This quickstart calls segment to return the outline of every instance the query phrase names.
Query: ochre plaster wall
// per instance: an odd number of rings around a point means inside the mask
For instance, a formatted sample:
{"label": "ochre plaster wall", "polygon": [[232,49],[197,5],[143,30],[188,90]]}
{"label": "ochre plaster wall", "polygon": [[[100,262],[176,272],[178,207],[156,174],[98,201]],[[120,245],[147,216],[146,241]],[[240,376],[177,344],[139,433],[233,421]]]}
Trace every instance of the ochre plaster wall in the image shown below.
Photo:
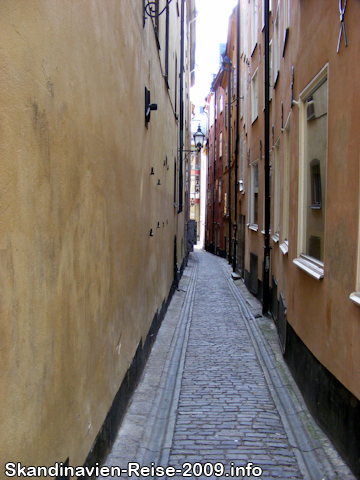
{"label": "ochre plaster wall", "polygon": [[[173,241],[175,233],[182,244],[184,214],[179,218],[173,205],[174,159],[177,155],[178,128],[173,109],[175,103],[174,90],[169,93],[162,75],[154,33],[149,20],[143,29],[142,3],[134,0],[108,1],[5,0],[1,5],[0,30],[0,345],[1,352],[0,397],[1,426],[0,447],[2,461],[21,462],[25,465],[51,465],[70,457],[70,465],[82,465],[104,420],[141,339],[145,338],[155,313],[167,296],[173,279]],[[171,86],[175,83],[174,57],[176,53],[179,62],[179,21],[174,3],[171,10],[170,49]],[[151,101],[158,104],[158,111],[152,112],[148,130],[144,125],[144,86],[151,90]],[[167,155],[169,171],[163,164]],[[151,227],[155,237],[148,237]],[[156,174],[150,177],[151,166]]]}

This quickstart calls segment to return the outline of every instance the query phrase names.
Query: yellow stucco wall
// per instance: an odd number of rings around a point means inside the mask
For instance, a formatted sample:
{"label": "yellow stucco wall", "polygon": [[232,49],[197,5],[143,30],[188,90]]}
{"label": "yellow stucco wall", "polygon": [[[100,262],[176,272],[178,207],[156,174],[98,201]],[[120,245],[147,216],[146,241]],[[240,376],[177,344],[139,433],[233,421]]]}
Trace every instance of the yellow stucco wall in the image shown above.
{"label": "yellow stucco wall", "polygon": [[[143,29],[142,1],[62,0],[4,0],[0,9],[0,332],[1,370],[0,378],[1,460],[34,465],[51,465],[70,457],[70,465],[80,465],[84,462],[133,357],[140,339],[145,338],[155,313],[167,296],[173,279],[173,240],[176,233],[180,246],[184,228],[184,214],[178,215],[174,205],[174,160],[177,156],[178,126],[174,113],[175,97],[175,55],[180,62],[179,44],[180,22],[174,2],[171,6],[169,91],[165,85],[153,28],[149,19]],[[151,101],[158,104],[158,111],[152,112],[148,130],[144,124],[144,86],[151,90]],[[148,237],[151,227],[155,237]],[[164,164],[167,155],[169,170]],[[156,174],[150,177],[151,166]]]}

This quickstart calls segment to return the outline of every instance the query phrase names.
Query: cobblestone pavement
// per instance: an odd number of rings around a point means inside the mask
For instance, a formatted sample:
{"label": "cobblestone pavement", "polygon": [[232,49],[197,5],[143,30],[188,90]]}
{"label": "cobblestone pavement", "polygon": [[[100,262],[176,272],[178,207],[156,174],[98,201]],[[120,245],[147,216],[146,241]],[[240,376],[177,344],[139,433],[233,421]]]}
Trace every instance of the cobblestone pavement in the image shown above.
{"label": "cobblestone pavement", "polygon": [[185,478],[179,474],[180,470],[192,478],[239,478],[328,480],[333,479],[355,479],[329,441],[312,420],[286,368],[276,341],[276,333],[272,321],[261,315],[261,305],[249,294],[241,281],[232,279],[230,267],[226,261],[203,251],[198,251],[191,255],[181,283],[160,330],[142,380],[127,413],[112,452],[104,465],[124,465],[130,461],[143,465],[175,466],[176,474],[166,478]]}
{"label": "cobblestone pavement", "polygon": [[294,451],[290,444],[280,417],[275,405],[254,347],[244,321],[240,315],[239,308],[216,259],[204,253],[198,253],[199,271],[197,282],[180,397],[169,464],[175,466],[183,463],[185,459],[190,462],[223,462],[229,475],[232,462],[237,466],[244,466],[251,462],[262,469],[264,478],[302,478]]}

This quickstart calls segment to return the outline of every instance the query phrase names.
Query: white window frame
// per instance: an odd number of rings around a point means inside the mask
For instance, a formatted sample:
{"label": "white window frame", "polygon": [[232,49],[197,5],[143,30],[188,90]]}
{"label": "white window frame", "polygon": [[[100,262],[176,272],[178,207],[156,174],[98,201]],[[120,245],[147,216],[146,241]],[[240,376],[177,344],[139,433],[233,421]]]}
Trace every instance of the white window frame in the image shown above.
{"label": "white window frame", "polygon": [[283,47],[283,56],[284,56],[287,39],[290,26],[290,0],[283,0],[284,4],[284,21],[283,28],[284,26],[283,39],[284,44]]}
{"label": "white window frame", "polygon": [[251,0],[251,6],[250,4],[251,12],[250,10],[251,22],[251,56],[253,52],[254,51],[257,44],[257,39],[258,19],[258,0]]}
{"label": "white window frame", "polygon": [[[272,80],[272,69],[273,71],[272,64],[272,39],[269,43],[269,101],[273,100],[272,99],[272,87],[273,89]],[[265,88],[263,88],[263,105],[264,105],[263,109],[265,110]],[[265,54],[264,56],[263,69],[263,74],[265,79]]]}
{"label": "white window frame", "polygon": [[243,175],[244,169],[244,150],[243,133],[241,132],[239,141],[240,143],[240,156],[239,175],[239,181],[238,179],[239,185],[239,191],[243,193],[244,193],[244,173]]}
{"label": "white window frame", "polygon": [[280,221],[280,194],[281,190],[280,179],[280,138],[276,143],[274,147],[274,163],[273,165],[274,169],[272,172],[272,176],[274,188],[273,195],[274,200],[273,201],[274,208],[273,217],[273,234],[272,238],[275,243],[279,243]]}
{"label": "white window frame", "polygon": [[288,240],[289,234],[289,221],[290,213],[289,209],[290,195],[290,118],[291,114],[290,112],[285,125],[284,134],[284,152],[283,183],[283,189],[282,212],[282,225],[281,240],[280,249],[285,256],[288,252],[288,248],[289,244]]}
{"label": "white window frame", "polygon": [[251,123],[254,123],[258,116],[258,68],[257,68],[254,73],[251,79]]}
{"label": "white window frame", "polygon": [[[257,160],[250,164],[250,185],[251,197],[249,205],[250,209],[249,216],[250,222],[248,226],[251,230],[258,231],[259,213],[259,196],[258,197],[258,213],[257,211],[258,218],[256,219],[254,218],[255,212],[255,196],[254,198],[255,193],[259,194],[259,161]],[[255,187],[255,167],[257,167],[257,187]]]}
{"label": "white window frame", "polygon": [[[265,25],[265,0],[262,0],[262,29],[264,29]],[[269,0],[269,13],[271,13],[272,7],[272,2],[273,1]]]}
{"label": "white window frame", "polygon": [[224,99],[223,95],[220,95],[219,103],[220,111],[220,115],[223,111],[224,107]]}
{"label": "white window frame", "polygon": [[286,31],[289,30],[290,24],[290,0],[283,0],[284,2],[284,35],[286,35]]}
{"label": "white window frame", "polygon": [[273,60],[273,87],[275,88],[279,73],[280,69],[280,3],[279,1],[274,21],[273,45],[273,50],[272,54]]}
{"label": "white window frame", "polygon": [[306,238],[307,234],[306,217],[307,212],[303,205],[307,205],[307,192],[306,169],[306,136],[307,114],[307,99],[311,93],[319,87],[323,82],[328,81],[328,62],[305,88],[300,94],[299,107],[300,111],[299,120],[299,186],[298,209],[298,227],[297,250],[297,258],[293,260],[293,263],[316,279],[321,280],[324,276],[324,263],[316,259],[305,254],[306,250]]}
{"label": "white window frame", "polygon": [[[356,276],[356,280],[355,291],[350,294],[349,297],[353,302],[359,306],[360,306],[360,195],[359,198],[359,208],[358,229],[358,234],[357,255],[357,261]],[[359,179],[359,186],[360,184],[360,177]],[[359,160],[360,162],[360,157]]]}

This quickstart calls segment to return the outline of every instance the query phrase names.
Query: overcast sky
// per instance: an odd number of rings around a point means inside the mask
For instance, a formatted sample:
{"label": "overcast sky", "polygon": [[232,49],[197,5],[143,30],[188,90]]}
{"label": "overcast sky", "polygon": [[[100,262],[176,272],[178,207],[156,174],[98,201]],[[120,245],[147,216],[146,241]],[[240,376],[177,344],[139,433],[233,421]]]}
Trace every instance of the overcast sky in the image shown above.
{"label": "overcast sky", "polygon": [[191,99],[196,106],[200,106],[204,105],[204,100],[210,89],[212,79],[212,75],[217,73],[219,66],[219,58],[220,52],[219,47],[220,43],[226,43],[229,18],[233,9],[237,4],[237,0],[195,0],[196,10],[199,12],[196,20],[196,48],[195,61],[196,65],[195,70],[195,85],[191,90]]}

